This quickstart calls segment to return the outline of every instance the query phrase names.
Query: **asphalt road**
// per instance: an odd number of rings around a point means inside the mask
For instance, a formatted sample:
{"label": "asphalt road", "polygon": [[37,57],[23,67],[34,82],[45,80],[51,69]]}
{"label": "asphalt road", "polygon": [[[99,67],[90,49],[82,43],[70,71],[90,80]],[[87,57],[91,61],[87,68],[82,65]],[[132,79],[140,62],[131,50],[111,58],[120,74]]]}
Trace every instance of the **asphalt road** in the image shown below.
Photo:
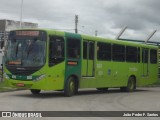
{"label": "asphalt road", "polygon": [[[121,93],[119,89],[109,89],[109,91],[105,92],[101,92],[94,89],[90,89],[80,90],[79,94],[72,97],[65,97],[63,93],[64,92],[46,91],[42,91],[41,94],[37,95],[32,95],[29,90],[23,90],[19,91],[7,92],[0,93],[0,111],[160,111],[160,87],[152,87],[154,88],[148,87],[150,88],[138,88],[135,92],[129,93],[122,92]],[[86,119],[89,120],[111,120],[117,120],[120,118],[111,117],[113,118],[103,118],[105,117],[97,118],[93,118],[87,117],[89,118],[76,118],[76,120]],[[146,117],[148,118],[141,118],[141,120],[145,119],[150,120],[158,120],[160,117],[158,118],[150,118]],[[120,119],[126,120],[130,119],[139,120],[139,118],[122,118]],[[74,118],[56,118],[61,120],[62,119],[75,120]]]}

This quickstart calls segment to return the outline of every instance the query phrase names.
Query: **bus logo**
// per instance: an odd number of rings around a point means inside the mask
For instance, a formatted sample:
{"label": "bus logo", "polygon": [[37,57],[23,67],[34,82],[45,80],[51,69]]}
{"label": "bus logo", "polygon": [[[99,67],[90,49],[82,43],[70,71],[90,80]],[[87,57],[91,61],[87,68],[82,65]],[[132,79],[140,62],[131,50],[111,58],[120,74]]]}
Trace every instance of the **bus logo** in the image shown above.
{"label": "bus logo", "polygon": [[2,112],[2,117],[11,117],[11,112]]}

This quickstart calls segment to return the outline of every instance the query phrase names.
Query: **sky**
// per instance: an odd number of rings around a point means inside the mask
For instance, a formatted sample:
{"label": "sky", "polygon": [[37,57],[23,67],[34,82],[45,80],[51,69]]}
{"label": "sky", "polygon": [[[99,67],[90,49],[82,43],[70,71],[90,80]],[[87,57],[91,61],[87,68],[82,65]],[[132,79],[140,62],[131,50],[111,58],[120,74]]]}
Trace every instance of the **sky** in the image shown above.
{"label": "sky", "polygon": [[[38,23],[39,28],[46,28],[53,29],[62,30],[70,32],[74,32],[75,26],[75,15],[78,15],[78,32],[81,34],[95,35],[95,31],[98,31],[98,37],[112,38],[114,39],[124,26],[127,26],[127,29],[121,37],[122,38],[133,39],[144,40],[155,30],[157,30],[156,34],[152,38],[150,41],[159,41],[160,35],[160,17],[159,13],[160,9],[160,0],[23,0],[22,13],[22,22],[33,22]],[[4,19],[15,20],[19,21],[21,12],[21,4],[22,0],[0,0],[0,19]]]}

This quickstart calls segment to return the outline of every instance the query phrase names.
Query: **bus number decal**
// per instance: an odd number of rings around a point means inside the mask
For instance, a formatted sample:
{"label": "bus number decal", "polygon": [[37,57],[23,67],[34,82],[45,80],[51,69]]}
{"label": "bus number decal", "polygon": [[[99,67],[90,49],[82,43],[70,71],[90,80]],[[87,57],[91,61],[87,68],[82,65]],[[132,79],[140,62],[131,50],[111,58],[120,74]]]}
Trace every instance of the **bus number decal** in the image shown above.
{"label": "bus number decal", "polygon": [[137,70],[137,68],[135,67],[131,68],[129,68],[129,72],[130,71],[136,72]]}
{"label": "bus number decal", "polygon": [[104,74],[103,71],[98,71],[98,75],[101,76]]}
{"label": "bus number decal", "polygon": [[97,64],[97,68],[102,68],[102,64]]}

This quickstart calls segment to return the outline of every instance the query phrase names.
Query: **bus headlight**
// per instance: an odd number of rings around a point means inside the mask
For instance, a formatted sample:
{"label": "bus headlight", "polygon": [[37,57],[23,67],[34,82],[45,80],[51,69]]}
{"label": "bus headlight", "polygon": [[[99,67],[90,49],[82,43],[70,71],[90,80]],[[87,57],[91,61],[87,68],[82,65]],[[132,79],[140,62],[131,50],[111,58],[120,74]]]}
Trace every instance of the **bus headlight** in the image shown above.
{"label": "bus headlight", "polygon": [[10,79],[8,75],[5,73],[3,74],[5,79]]}
{"label": "bus headlight", "polygon": [[40,76],[35,79],[34,81],[38,81],[46,77],[46,75],[44,74]]}

